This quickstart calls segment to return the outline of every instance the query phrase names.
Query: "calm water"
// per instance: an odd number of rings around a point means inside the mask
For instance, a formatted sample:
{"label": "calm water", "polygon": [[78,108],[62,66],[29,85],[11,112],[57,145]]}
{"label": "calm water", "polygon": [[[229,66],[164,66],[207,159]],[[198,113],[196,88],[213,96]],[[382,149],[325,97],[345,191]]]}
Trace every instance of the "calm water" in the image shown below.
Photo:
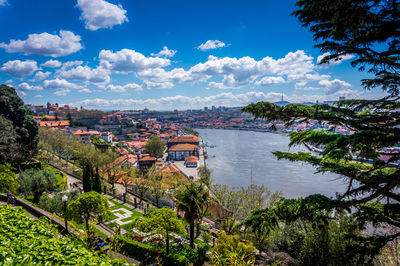
{"label": "calm water", "polygon": [[285,135],[270,133],[233,130],[201,129],[196,129],[200,134],[205,144],[216,146],[213,148],[207,147],[208,157],[206,164],[212,171],[213,178],[215,183],[226,184],[230,186],[246,186],[250,184],[251,170],[253,184],[263,184],[271,191],[281,191],[285,197],[296,197],[305,196],[318,193],[328,196],[334,196],[336,192],[343,192],[346,188],[342,178],[338,175],[330,173],[318,174],[314,174],[316,169],[302,162],[292,162],[285,160],[278,161],[271,151],[289,151],[294,152],[299,151],[309,151],[304,147],[293,147],[289,150],[288,148],[289,138]]}

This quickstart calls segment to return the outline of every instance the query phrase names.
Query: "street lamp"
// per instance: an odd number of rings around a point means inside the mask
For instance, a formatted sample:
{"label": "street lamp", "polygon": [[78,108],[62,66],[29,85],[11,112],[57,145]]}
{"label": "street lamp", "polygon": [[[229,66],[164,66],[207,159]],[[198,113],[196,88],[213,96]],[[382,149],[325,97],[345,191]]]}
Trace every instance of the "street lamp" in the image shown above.
{"label": "street lamp", "polygon": [[67,216],[67,203],[68,199],[67,195],[65,195],[62,197],[62,201],[64,204],[64,212],[65,228],[66,232],[68,235],[68,231]]}

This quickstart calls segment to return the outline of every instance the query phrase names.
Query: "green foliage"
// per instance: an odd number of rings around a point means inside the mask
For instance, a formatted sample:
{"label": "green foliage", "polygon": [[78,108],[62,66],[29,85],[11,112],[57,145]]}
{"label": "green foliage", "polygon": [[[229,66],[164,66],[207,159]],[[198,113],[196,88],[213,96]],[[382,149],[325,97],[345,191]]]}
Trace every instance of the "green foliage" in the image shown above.
{"label": "green foliage", "polygon": [[34,220],[27,215],[25,211],[19,208],[15,208],[5,205],[0,205],[0,239],[0,261],[5,265],[42,265],[46,264],[51,265],[127,265],[119,261],[112,261],[107,257],[92,252],[86,249],[81,241],[69,239],[68,237],[60,238],[57,231],[45,220]]}
{"label": "green foliage", "polygon": [[94,174],[93,171],[93,169],[90,164],[86,164],[83,168],[83,172],[82,179],[83,188],[84,192],[88,192],[93,190],[93,186],[92,182]]}
{"label": "green foliage", "polygon": [[190,227],[190,247],[194,249],[194,225],[196,218],[200,222],[204,216],[208,208],[209,202],[209,192],[206,188],[204,184],[200,182],[191,182],[190,184],[181,186],[175,193],[176,207],[179,211],[183,211],[185,220],[189,223]]}
{"label": "green foliage", "polygon": [[16,175],[13,170],[15,170],[8,164],[0,164],[0,193],[4,193],[8,192],[15,193],[16,189],[20,186],[16,178]]}
{"label": "green foliage", "polygon": [[340,60],[344,55],[354,55],[355,57],[351,63],[353,67],[358,67],[359,70],[364,71],[366,67],[369,67],[369,72],[374,74],[374,77],[370,79],[364,79],[362,83],[365,88],[381,87],[393,95],[399,95],[399,59],[400,43],[398,39],[398,22],[400,18],[398,1],[382,0],[376,0],[372,1],[364,0],[355,1],[349,0],[340,1],[318,0],[301,0],[297,2],[298,9],[293,13],[300,21],[303,27],[308,27],[313,34],[314,40],[319,43],[314,47],[320,48],[322,52],[330,52],[330,55],[324,57],[321,63],[326,63],[330,61]]}
{"label": "green foliage", "polygon": [[105,217],[110,214],[109,209],[109,204],[107,198],[94,191],[89,191],[91,192],[86,192],[80,195],[77,199],[73,201],[68,204],[68,213],[71,217],[73,219],[78,222],[84,221],[86,225],[86,229],[89,230],[89,221],[94,217]]}
{"label": "green foliage", "polygon": [[199,136],[199,132],[189,127],[184,127],[183,130],[190,134],[197,136]]}
{"label": "green foliage", "polygon": [[217,236],[216,244],[213,249],[210,257],[212,265],[222,266],[225,265],[252,265],[254,262],[254,246],[250,243],[245,243],[240,241],[239,236],[233,235],[228,235],[224,232],[220,232]]}
{"label": "green foliage", "polygon": [[252,212],[251,216],[245,219],[242,223],[246,228],[246,229],[250,234],[250,238],[254,244],[257,249],[261,252],[266,250],[269,237],[269,233],[278,227],[279,220],[275,212],[267,209],[268,210],[256,210]]}
{"label": "green foliage", "polygon": [[65,192],[61,192],[57,193],[51,197],[48,195],[43,195],[40,199],[39,203],[39,207],[47,211],[55,214],[61,217],[65,216],[64,215],[64,204],[62,200],[62,198],[65,194],[68,198],[67,203],[68,204],[78,198],[80,194],[79,190],[71,190],[73,191]]}
{"label": "green foliage", "polygon": [[43,170],[29,169],[24,171],[19,174],[18,181],[20,185],[19,190],[22,194],[27,195],[33,195],[33,203],[39,203],[40,198],[44,192],[50,192],[54,190],[58,181],[54,173],[49,171],[45,169]]}
{"label": "green foliage", "polygon": [[38,132],[38,127],[37,122],[33,119],[33,115],[32,111],[25,107],[23,101],[19,98],[14,89],[5,85],[0,85],[0,163],[10,162],[8,163],[18,163],[31,160],[30,159],[34,156],[37,151],[37,146],[39,141]]}
{"label": "green foliage", "polygon": [[145,152],[155,157],[161,157],[163,154],[165,149],[165,145],[157,135],[151,135],[145,147]]}
{"label": "green foliage", "polygon": [[272,231],[269,242],[269,248],[276,251],[283,251],[288,253],[301,265],[369,265],[372,258],[369,254],[368,247],[363,245],[363,239],[357,239],[351,236],[356,236],[361,237],[356,220],[348,215],[341,213],[334,216],[328,221],[324,223],[301,220],[281,224],[279,229]]}
{"label": "green foliage", "polygon": [[247,187],[234,188],[230,189],[227,185],[214,184],[211,188],[214,195],[218,202],[223,208],[220,208],[217,214],[217,218],[221,223],[222,229],[229,234],[237,231],[239,223],[241,222],[249,216],[253,210],[260,209],[270,206],[281,194],[280,192],[271,193],[263,184],[261,186],[253,184]]}
{"label": "green foliage", "polygon": [[167,207],[164,207],[160,209],[155,209],[149,212],[150,213],[144,217],[146,218],[140,218],[136,220],[140,227],[142,231],[147,232],[155,231],[160,234],[164,236],[165,240],[166,248],[166,254],[169,255],[169,242],[170,236],[168,235],[172,232],[179,234],[185,232],[185,227],[184,229],[183,221],[178,218],[175,212],[171,209]]}
{"label": "green foliage", "polygon": [[[52,154],[53,153],[58,155],[63,158],[67,161],[73,160],[77,162],[80,166],[84,167],[85,165],[90,164],[94,167],[101,168],[106,165],[115,160],[117,156],[114,152],[102,152],[96,148],[92,145],[87,145],[80,142],[77,138],[69,136],[63,132],[53,130],[49,128],[42,127],[39,129],[40,141],[39,146],[43,153],[47,154],[48,153]],[[46,151],[47,153],[43,152]]]}
{"label": "green foliage", "polygon": [[57,188],[64,189],[66,189],[68,185],[67,184],[67,177],[65,173],[61,171],[55,169],[47,165],[42,164],[41,167],[41,169],[46,170],[50,172],[54,173],[54,174],[57,179],[56,189]]}

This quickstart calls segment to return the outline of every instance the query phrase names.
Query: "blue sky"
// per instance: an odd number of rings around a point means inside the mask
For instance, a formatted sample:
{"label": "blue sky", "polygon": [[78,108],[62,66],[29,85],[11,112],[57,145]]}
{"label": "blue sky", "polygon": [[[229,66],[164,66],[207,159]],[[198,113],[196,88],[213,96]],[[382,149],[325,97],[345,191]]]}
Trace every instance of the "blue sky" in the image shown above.
{"label": "blue sky", "polygon": [[0,82],[14,87],[26,103],[43,104],[47,101],[99,109],[141,109],[145,108],[163,110],[197,108],[208,106],[242,106],[253,102],[279,100],[282,92],[286,100],[293,102],[335,100],[340,96],[351,98],[372,98],[381,95],[380,91],[364,91],[360,86],[360,80],[368,75],[350,68],[351,55],[344,57],[342,61],[321,66],[317,64],[321,52],[313,47],[314,43],[308,29],[302,28],[296,18],[290,15],[295,9],[295,1],[192,1],[148,0],[144,1],[128,0],[0,0]]}

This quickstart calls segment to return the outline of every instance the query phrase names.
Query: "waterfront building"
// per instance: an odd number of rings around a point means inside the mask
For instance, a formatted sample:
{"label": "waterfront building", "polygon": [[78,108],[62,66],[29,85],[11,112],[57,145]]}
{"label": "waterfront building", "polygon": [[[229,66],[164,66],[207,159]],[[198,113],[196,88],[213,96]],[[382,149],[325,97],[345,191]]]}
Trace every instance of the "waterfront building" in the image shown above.
{"label": "waterfront building", "polygon": [[198,162],[198,157],[194,156],[188,156],[187,158],[186,156],[185,162],[185,166],[188,168],[197,168]]}
{"label": "waterfront building", "polygon": [[190,156],[198,156],[198,145],[190,144],[178,144],[171,146],[168,150],[168,160],[171,160],[182,161],[186,158]]}

